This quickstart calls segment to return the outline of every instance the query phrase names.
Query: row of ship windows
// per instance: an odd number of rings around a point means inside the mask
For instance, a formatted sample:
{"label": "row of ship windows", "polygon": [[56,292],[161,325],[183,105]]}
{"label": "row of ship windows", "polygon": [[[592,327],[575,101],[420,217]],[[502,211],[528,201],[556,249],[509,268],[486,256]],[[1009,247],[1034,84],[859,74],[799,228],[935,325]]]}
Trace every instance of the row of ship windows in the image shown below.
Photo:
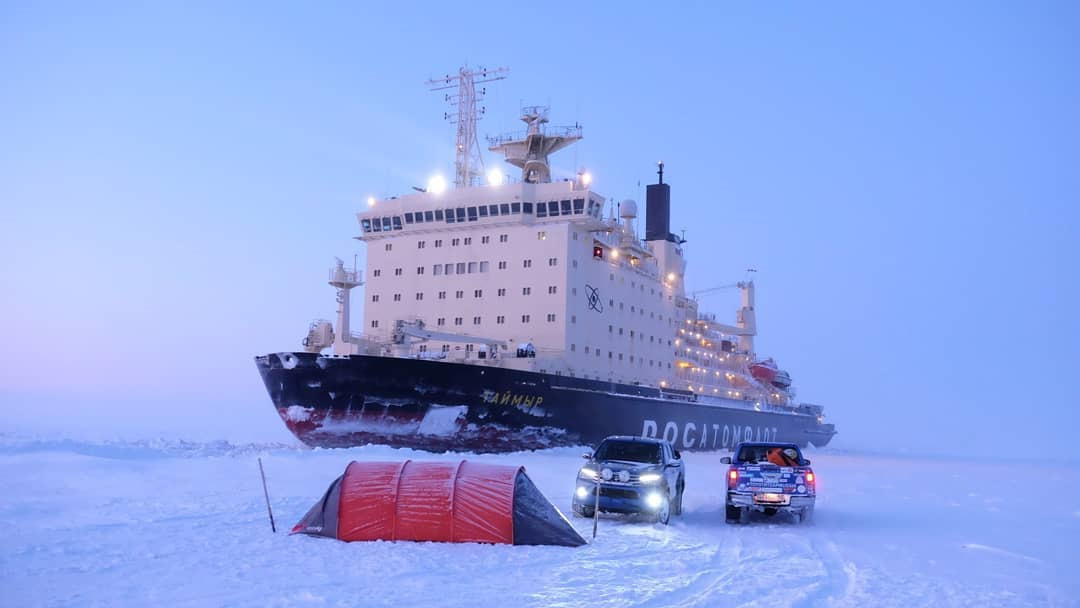
{"label": "row of ship windows", "polygon": [[[666,368],[671,369],[671,363],[653,359],[649,359],[648,363],[650,367],[664,368],[666,362]],[[608,359],[613,362],[616,360],[620,361],[624,361],[624,354],[613,351],[606,351]],[[628,360],[630,364],[638,363],[639,367],[644,367],[646,360],[644,357],[636,357],[633,355],[629,355]],[[441,347],[441,352],[448,352],[452,349],[450,344],[443,344]],[[474,344],[466,344],[464,349],[468,352],[474,352]],[[427,344],[419,345],[420,352],[428,352]],[[603,351],[597,347],[594,351],[596,357],[600,358]],[[576,344],[570,344],[570,350],[576,353]],[[585,345],[584,350],[585,354],[590,354],[590,347]],[[600,379],[598,375],[596,379]]]}
{"label": "row of ship windows", "polygon": [[[473,298],[483,298],[483,289],[475,289]],[[501,297],[506,295],[508,289],[504,288],[497,288],[497,295]],[[441,291],[437,292],[437,299],[447,299],[447,291]],[[415,292],[415,299],[421,302],[424,298],[424,292]],[[455,298],[460,299],[464,298],[464,290],[457,290],[455,293]],[[557,286],[548,286],[548,294],[557,294]],[[526,296],[531,295],[531,287],[524,287],[521,294]],[[380,294],[373,294],[370,299],[374,303],[380,302]],[[402,301],[402,294],[397,293],[393,295],[393,301],[398,302]]]}
{"label": "row of ship windows", "polygon": [[[464,317],[456,317],[452,319],[454,326],[462,326],[464,323]],[[442,327],[447,326],[447,318],[441,317],[436,319],[436,325]],[[551,313],[546,315],[546,321],[550,323],[556,322],[557,318],[557,314]],[[472,325],[482,325],[482,316],[474,316],[472,319]],[[531,315],[524,313],[521,317],[521,323],[527,323],[531,322]],[[506,318],[504,315],[496,316],[496,324],[506,324]],[[370,326],[373,328],[379,328],[379,320],[372,320]]]}
{"label": "row of ship windows", "polygon": [[[457,237],[450,239],[450,246],[471,245],[473,241],[473,237]],[[499,234],[499,243],[507,243],[509,240],[509,234]],[[491,241],[491,235],[480,236],[481,244],[489,244]],[[436,239],[432,242],[435,248],[442,248],[444,243],[443,239]],[[427,240],[417,240],[417,248],[422,249],[426,247]],[[384,251],[393,251],[393,243],[386,243],[384,246]]]}
{"label": "row of ship windows", "polygon": [[[586,214],[585,199],[568,200],[530,203],[505,203],[430,210],[421,212],[408,212],[403,215],[385,216],[377,218],[363,218],[361,222],[363,232],[388,232],[403,229],[403,225],[442,222],[449,224],[477,221],[481,218],[518,215],[533,215],[540,218]],[[598,218],[603,206],[597,201],[590,199],[587,214]]]}
{"label": "row of ship windows", "polygon": [[[660,361],[653,359],[649,359],[648,363],[650,367],[664,368],[671,369],[671,362]],[[612,361],[624,361],[624,353],[620,353],[613,351],[606,351],[608,359]],[[630,364],[637,363],[643,367],[646,361],[645,357],[636,357],[633,355],[628,355],[628,360]],[[451,344],[441,344],[441,352],[449,352],[451,349]],[[474,352],[474,344],[466,344],[463,349],[468,352]],[[420,352],[428,352],[428,344],[422,344],[418,346]],[[597,358],[601,358],[603,351],[599,347],[591,352],[594,352]],[[576,344],[570,344],[570,350],[576,353]],[[590,354],[590,347],[585,345],[584,350],[585,354]]]}
{"label": "row of ship windows", "polygon": [[[450,246],[455,247],[461,245],[467,246],[472,245],[473,237],[456,237],[450,239]],[[480,244],[489,244],[491,241],[491,235],[484,235],[480,237]],[[537,231],[537,240],[546,240],[547,236],[547,231]],[[509,235],[504,233],[499,235],[499,243],[507,243],[509,240]],[[433,244],[435,248],[439,248],[443,247],[444,239],[434,239]],[[427,240],[417,240],[417,248],[422,249],[426,247]],[[384,243],[384,251],[388,252],[393,250],[393,243]],[[578,240],[578,233],[573,231],[573,240]]]}
{"label": "row of ship windows", "polygon": [[[475,261],[471,262],[460,262],[431,265],[432,275],[438,276],[445,275],[483,273],[488,273],[490,266],[489,261]],[[548,258],[547,263],[550,268],[558,266],[558,258]],[[522,268],[532,268],[534,260],[526,259],[522,261]],[[509,262],[499,261],[497,266],[498,270],[506,270]],[[426,266],[417,266],[416,275],[424,275],[426,271]],[[394,276],[403,276],[403,268],[394,268]],[[373,277],[381,277],[381,269],[373,269],[372,273]],[[576,260],[573,265],[576,267]]]}
{"label": "row of ship windows", "polygon": [[[631,305],[630,310],[631,314],[636,312],[644,317],[645,308]],[[555,296],[558,292],[558,286],[548,286],[547,294]],[[650,318],[664,320],[663,315],[650,310]],[[507,296],[507,288],[498,288],[496,292],[499,297]],[[522,296],[531,296],[531,287],[522,287]],[[473,298],[483,298],[483,289],[475,289]],[[455,290],[455,299],[463,299],[465,290]],[[437,299],[447,299],[447,291],[437,291]],[[421,302],[424,298],[424,292],[415,292],[415,300]],[[402,294],[396,292],[393,296],[393,302],[402,302]],[[378,303],[381,298],[380,294],[371,294],[371,302]],[[620,302],[617,308],[621,311],[625,310],[625,303]],[[614,310],[615,304],[613,299],[609,299],[609,306]],[[577,295],[577,288],[572,288],[572,295]],[[669,325],[673,325],[673,320],[669,318]],[[622,328],[618,332],[622,335]],[[613,327],[609,325],[609,331]]]}
{"label": "row of ship windows", "polygon": [[[607,359],[622,361],[624,360],[624,354],[608,350],[607,353]],[[603,352],[599,347],[590,349],[590,346],[584,346],[584,354],[589,355],[591,350],[597,357],[601,357]],[[645,357],[635,357],[633,354],[628,356],[630,364],[637,362],[640,366],[644,366],[645,361]],[[648,359],[649,367],[664,367],[664,361],[657,361],[653,359]],[[570,348],[570,352],[576,352],[576,344],[571,343]],[[667,361],[667,368],[671,369],[671,363]]]}

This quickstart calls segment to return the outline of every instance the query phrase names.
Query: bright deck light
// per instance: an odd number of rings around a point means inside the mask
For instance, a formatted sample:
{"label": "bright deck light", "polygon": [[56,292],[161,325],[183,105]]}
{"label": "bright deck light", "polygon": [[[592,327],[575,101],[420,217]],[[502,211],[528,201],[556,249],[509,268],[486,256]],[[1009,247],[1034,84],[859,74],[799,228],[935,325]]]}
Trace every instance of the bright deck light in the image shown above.
{"label": "bright deck light", "polygon": [[438,194],[443,193],[447,187],[447,181],[440,175],[435,175],[428,180],[427,191],[431,193]]}
{"label": "bright deck light", "polygon": [[489,185],[499,185],[503,183],[504,179],[504,175],[501,170],[497,168],[493,168],[487,172],[487,180]]}
{"label": "bright deck light", "polygon": [[367,203],[369,207],[374,207],[376,203],[376,201],[375,197],[371,196],[370,195],[367,199]]}
{"label": "bright deck light", "polygon": [[586,172],[581,175],[581,181],[583,185],[588,186],[590,185],[593,179],[591,173]]}

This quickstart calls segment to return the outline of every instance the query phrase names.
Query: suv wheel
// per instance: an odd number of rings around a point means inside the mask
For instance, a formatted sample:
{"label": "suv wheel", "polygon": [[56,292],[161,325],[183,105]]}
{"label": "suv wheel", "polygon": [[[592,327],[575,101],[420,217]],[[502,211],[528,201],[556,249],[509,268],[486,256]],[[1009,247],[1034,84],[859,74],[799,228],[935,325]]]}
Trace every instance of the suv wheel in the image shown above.
{"label": "suv wheel", "polygon": [[737,523],[740,518],[740,509],[737,507],[730,504],[726,504],[726,523]]}
{"label": "suv wheel", "polygon": [[679,516],[682,516],[683,510],[684,482],[680,479],[677,486],[677,494],[672,509],[672,514]]}
{"label": "suv wheel", "polygon": [[661,500],[661,504],[654,516],[656,522],[666,525],[669,523],[671,512],[671,502],[667,496],[663,496]]}

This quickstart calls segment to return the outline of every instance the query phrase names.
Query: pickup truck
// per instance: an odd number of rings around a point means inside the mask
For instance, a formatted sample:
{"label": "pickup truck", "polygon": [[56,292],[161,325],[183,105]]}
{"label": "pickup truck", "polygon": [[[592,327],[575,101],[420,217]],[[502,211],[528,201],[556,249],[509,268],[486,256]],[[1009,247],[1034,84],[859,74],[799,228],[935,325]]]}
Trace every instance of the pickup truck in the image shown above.
{"label": "pickup truck", "polygon": [[593,517],[597,506],[601,512],[645,514],[654,521],[667,524],[671,515],[681,515],[683,494],[685,486],[685,468],[680,454],[669,442],[658,439],[626,436],[612,436],[603,440],[593,452],[582,455],[588,460],[578,472],[572,506],[573,514],[584,517]]}
{"label": "pickup truck", "polygon": [[744,442],[736,445],[732,457],[723,457],[720,462],[730,465],[727,476],[726,521],[748,523],[752,511],[759,511],[771,516],[779,512],[790,512],[798,522],[806,522],[812,517],[816,494],[816,479],[809,460],[805,459],[797,445],[788,443],[764,442]]}

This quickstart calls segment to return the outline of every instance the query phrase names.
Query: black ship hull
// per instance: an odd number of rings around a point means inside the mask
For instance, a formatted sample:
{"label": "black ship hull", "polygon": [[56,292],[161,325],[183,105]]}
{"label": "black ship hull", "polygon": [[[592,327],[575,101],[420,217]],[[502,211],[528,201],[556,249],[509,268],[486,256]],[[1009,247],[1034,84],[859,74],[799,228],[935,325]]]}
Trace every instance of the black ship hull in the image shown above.
{"label": "black ship hull", "polygon": [[648,436],[669,439],[679,450],[713,450],[729,448],[739,441],[781,441],[825,446],[835,433],[833,425],[820,423],[819,412],[811,408],[755,409],[743,401],[698,397],[692,393],[507,369],[500,367],[427,360],[359,355],[339,357],[305,353],[279,353],[256,357],[256,363],[277,412],[297,438],[312,447],[348,447],[372,443],[434,451],[506,452],[569,445],[594,445],[606,436],[615,434]]}

